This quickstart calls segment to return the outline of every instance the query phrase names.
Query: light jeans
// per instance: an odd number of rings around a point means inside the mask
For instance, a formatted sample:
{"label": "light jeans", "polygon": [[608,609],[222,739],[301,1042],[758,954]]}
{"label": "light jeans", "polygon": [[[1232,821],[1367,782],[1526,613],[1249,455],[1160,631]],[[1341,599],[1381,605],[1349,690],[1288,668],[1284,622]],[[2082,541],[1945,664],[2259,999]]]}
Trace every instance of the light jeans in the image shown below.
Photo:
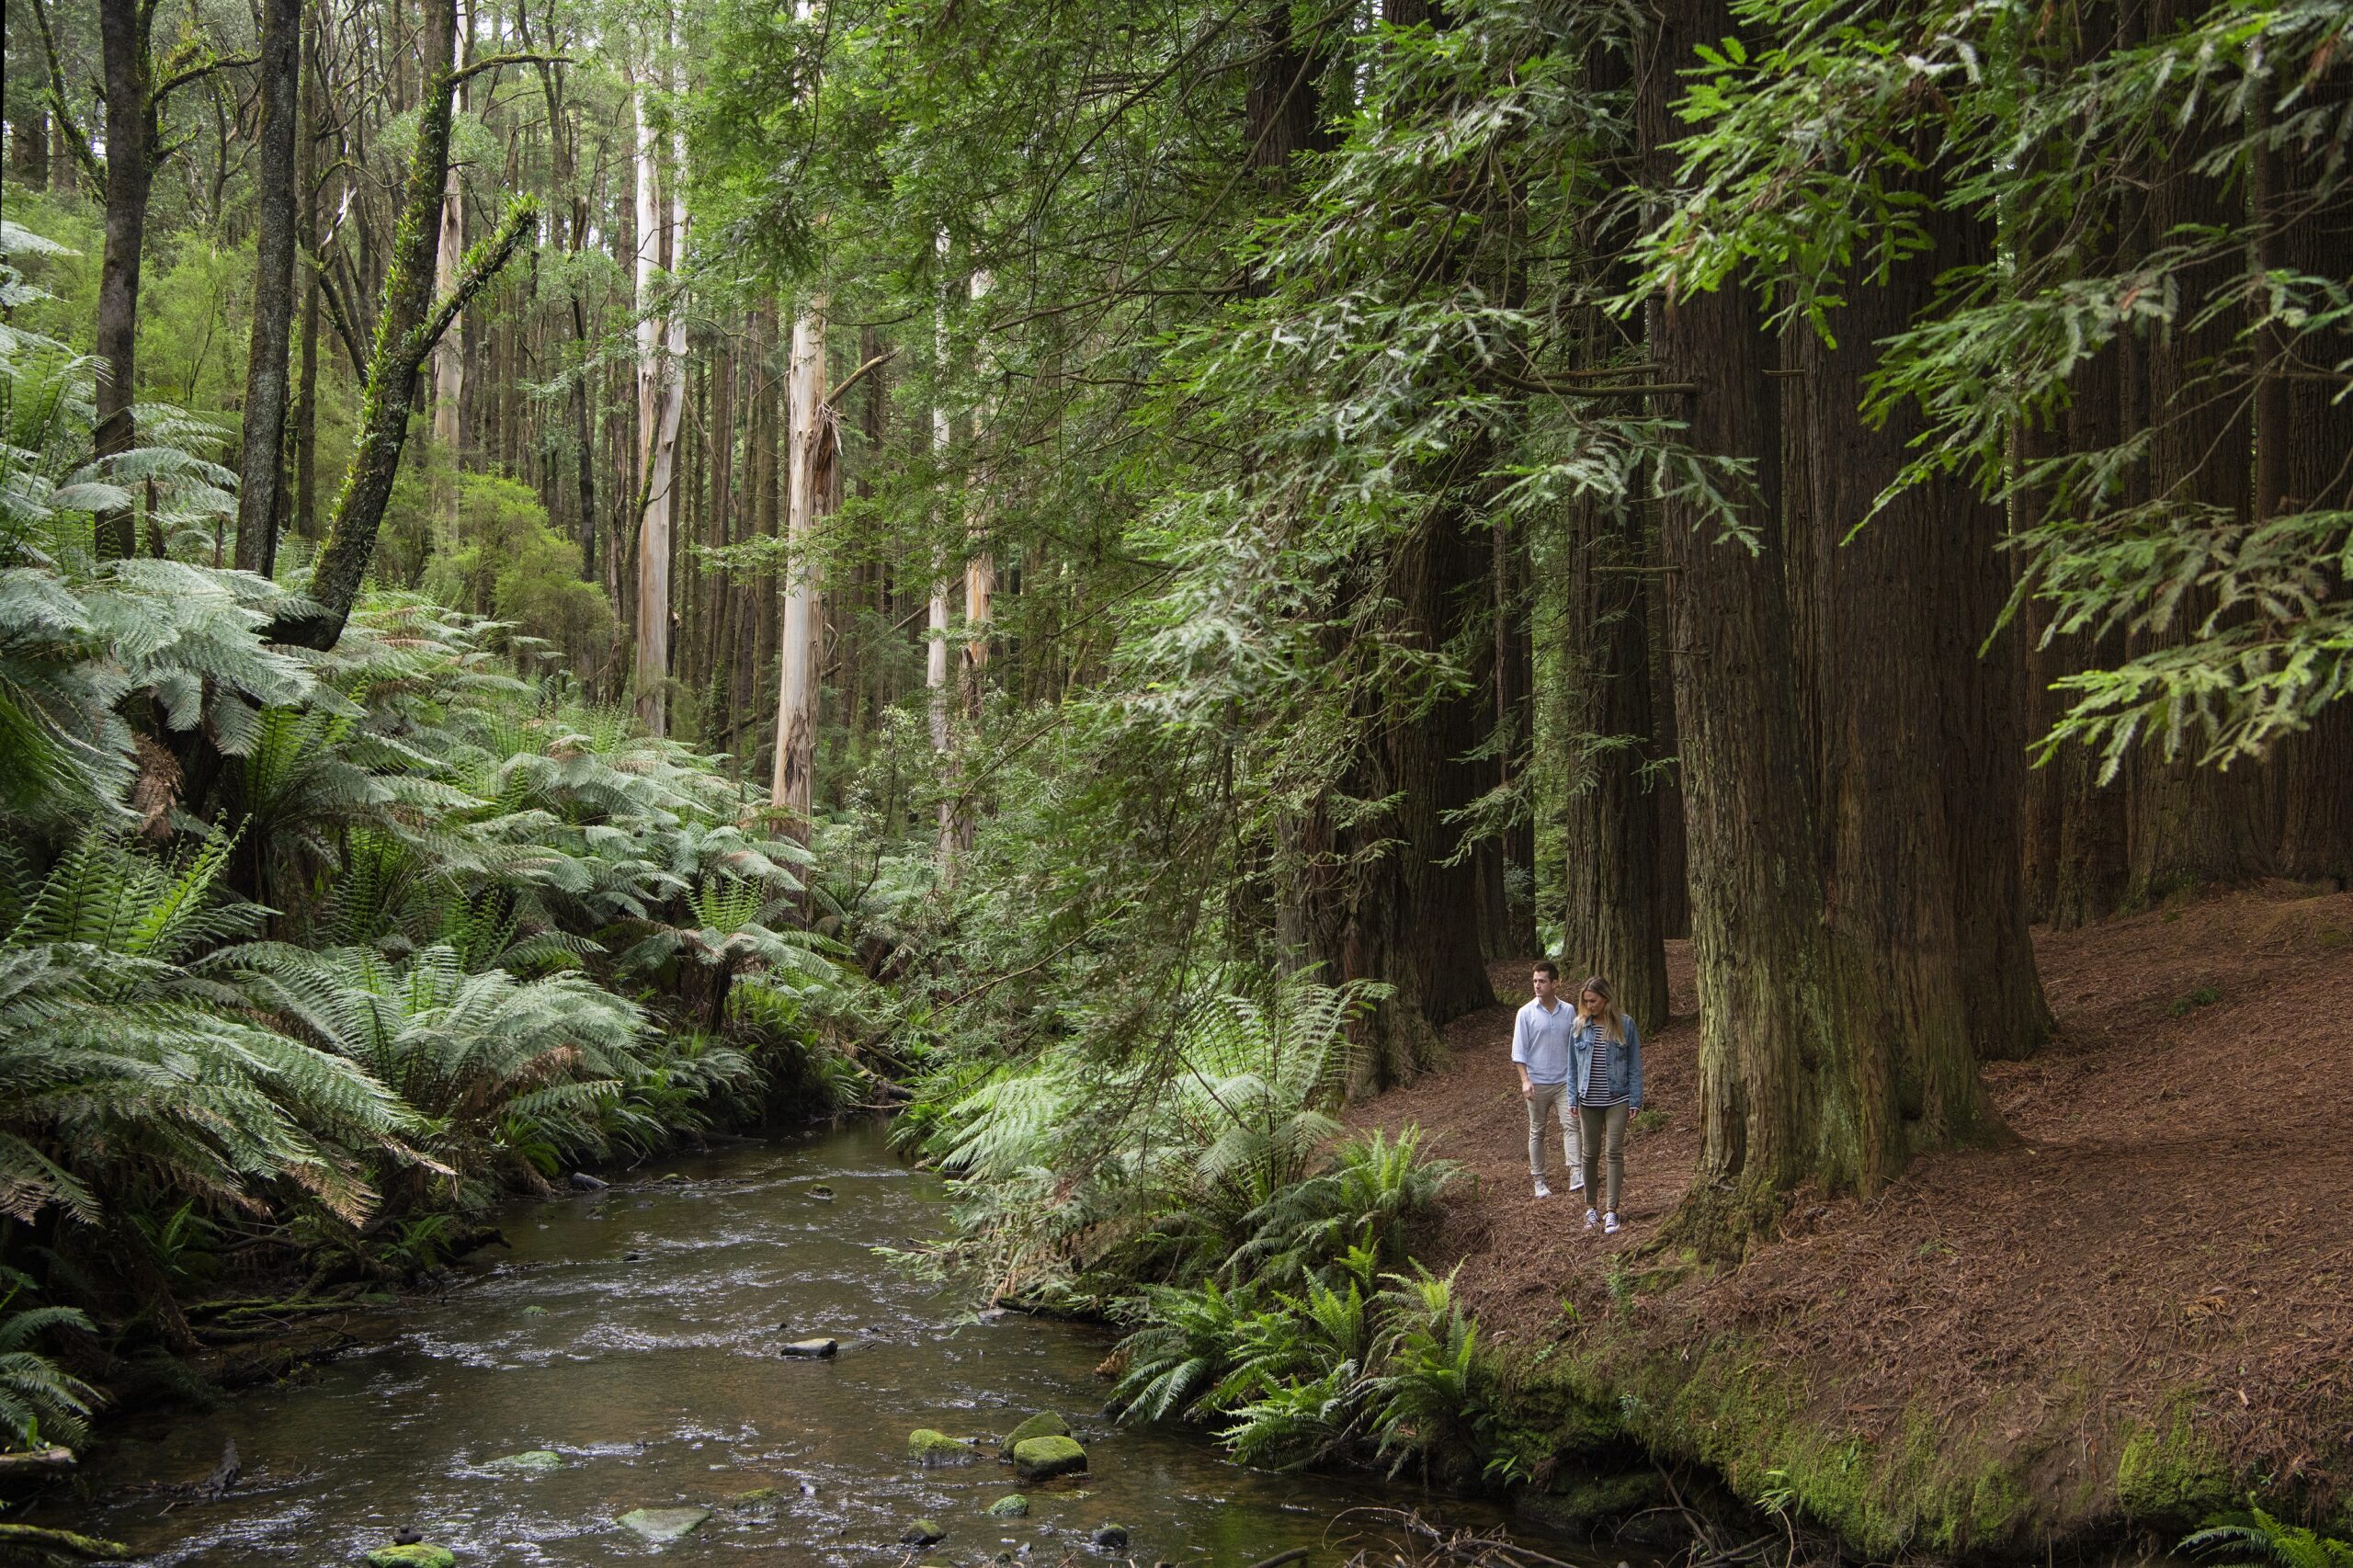
{"label": "light jeans", "polygon": [[1580,1148],[1577,1120],[1564,1083],[1555,1084],[1533,1084],[1526,1100],[1529,1133],[1528,1143],[1531,1174],[1540,1180],[1545,1176],[1543,1136],[1547,1120],[1557,1119],[1562,1133],[1564,1165],[1573,1181],[1580,1171]]}
{"label": "light jeans", "polygon": [[1630,1107],[1622,1103],[1603,1108],[1579,1107],[1577,1115],[1582,1126],[1583,1174],[1589,1204],[1597,1187],[1597,1158],[1606,1153],[1607,1188],[1606,1212],[1618,1212],[1623,1175],[1623,1148]]}

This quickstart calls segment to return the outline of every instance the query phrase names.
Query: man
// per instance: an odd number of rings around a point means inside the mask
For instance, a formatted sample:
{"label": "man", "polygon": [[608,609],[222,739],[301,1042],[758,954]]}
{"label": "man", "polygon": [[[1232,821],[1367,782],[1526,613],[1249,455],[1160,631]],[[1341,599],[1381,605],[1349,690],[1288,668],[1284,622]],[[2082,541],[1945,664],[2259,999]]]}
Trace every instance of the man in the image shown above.
{"label": "man", "polygon": [[1568,1088],[1576,1012],[1559,998],[1559,970],[1551,960],[1538,960],[1531,973],[1532,1000],[1519,1010],[1515,1022],[1511,1053],[1528,1113],[1528,1149],[1535,1198],[1550,1198],[1542,1136],[1548,1118],[1559,1123],[1572,1191],[1583,1189],[1578,1132]]}

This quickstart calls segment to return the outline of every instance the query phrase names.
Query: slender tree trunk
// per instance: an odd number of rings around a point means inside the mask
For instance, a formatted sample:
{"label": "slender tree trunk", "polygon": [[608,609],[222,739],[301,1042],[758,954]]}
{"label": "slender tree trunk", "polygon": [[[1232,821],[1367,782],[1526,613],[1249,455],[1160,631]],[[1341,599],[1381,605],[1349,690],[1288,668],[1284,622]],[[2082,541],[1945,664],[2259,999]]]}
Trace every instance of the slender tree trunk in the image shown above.
{"label": "slender tree trunk", "polygon": [[[735,379],[737,363],[727,335],[722,335],[711,362],[710,415],[708,419],[710,489],[704,537],[708,547],[722,551],[731,543],[734,479]],[[710,712],[704,733],[715,741],[725,720],[724,693],[735,594],[733,575],[708,571],[699,575],[705,589],[705,640],[701,664],[705,677],[697,687]]]}
{"label": "slender tree trunk", "polygon": [[[772,540],[779,532],[778,394],[772,367],[776,331],[774,303],[764,300],[754,310],[752,327],[754,366],[748,428],[751,497],[756,534]],[[757,694],[765,691],[777,658],[780,584],[773,570],[764,570],[753,578],[752,603],[754,609],[752,645],[737,699],[738,712],[751,712]],[[737,751],[751,752],[755,743],[748,735]]]}
{"label": "slender tree trunk", "polygon": [[783,600],[778,726],[771,785],[771,804],[784,814],[785,830],[806,844],[812,826],[822,628],[816,612],[819,584],[815,558],[819,513],[830,477],[832,430],[824,400],[826,389],[825,299],[810,300],[795,321],[787,396],[790,474],[788,491],[788,563]]}
{"label": "slender tree trunk", "polygon": [[[96,391],[95,455],[102,459],[131,450],[136,443],[133,411],[137,392],[137,335],[144,233],[154,171],[158,108],[150,37],[153,13],[149,0],[99,0],[98,12],[105,87],[105,239],[96,316],[96,349],[104,368]],[[100,559],[128,556],[137,550],[133,516],[126,509],[99,515],[95,525],[95,549]]]}
{"label": "slender tree trunk", "polygon": [[[673,298],[661,323],[651,312],[656,245],[666,239],[675,264],[682,261],[686,236],[683,188],[674,189],[668,222],[665,224],[656,188],[658,145],[641,89],[636,97],[638,123],[638,244],[640,386],[639,405],[648,449],[644,455],[637,533],[636,708],[640,722],[654,734],[666,734],[671,633],[671,572],[677,438],[683,415],[686,343],[683,303]],[[684,186],[683,155],[674,158],[668,179],[674,187]]]}
{"label": "slender tree trunk", "polygon": [[294,269],[302,203],[297,168],[297,135],[308,133],[301,116],[301,0],[265,0],[260,44],[260,108],[256,166],[256,247],[253,312],[244,406],[235,562],[242,569],[268,575],[274,569],[285,446],[290,345],[294,310]]}
{"label": "slender tree trunk", "polygon": [[295,438],[295,502],[292,526],[301,538],[314,541],[322,533],[316,508],[316,467],[319,339],[322,290],[318,272],[319,233],[317,146],[320,132],[322,88],[319,80],[323,52],[319,23],[314,19],[304,31],[301,128],[298,143],[298,179],[301,195],[301,253],[298,265],[302,299],[298,404]]}
{"label": "slender tree trunk", "polygon": [[1667,1017],[1667,983],[1658,895],[1657,801],[1646,776],[1654,744],[1643,574],[1643,542],[1637,508],[1583,498],[1574,504],[1564,667],[1572,684],[1574,765],[1568,801],[1563,957],[1570,969],[1603,975],[1616,986],[1619,1004],[1646,1031],[1664,1026]]}

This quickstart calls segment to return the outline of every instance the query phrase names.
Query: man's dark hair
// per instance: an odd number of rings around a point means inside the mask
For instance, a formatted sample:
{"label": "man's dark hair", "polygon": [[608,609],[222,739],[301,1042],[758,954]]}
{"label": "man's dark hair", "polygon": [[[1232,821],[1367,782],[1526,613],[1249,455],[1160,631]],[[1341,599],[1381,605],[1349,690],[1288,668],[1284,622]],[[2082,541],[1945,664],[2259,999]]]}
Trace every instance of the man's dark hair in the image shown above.
{"label": "man's dark hair", "polygon": [[1532,971],[1541,972],[1557,982],[1559,975],[1559,969],[1555,962],[1548,959],[1540,959],[1534,962]]}

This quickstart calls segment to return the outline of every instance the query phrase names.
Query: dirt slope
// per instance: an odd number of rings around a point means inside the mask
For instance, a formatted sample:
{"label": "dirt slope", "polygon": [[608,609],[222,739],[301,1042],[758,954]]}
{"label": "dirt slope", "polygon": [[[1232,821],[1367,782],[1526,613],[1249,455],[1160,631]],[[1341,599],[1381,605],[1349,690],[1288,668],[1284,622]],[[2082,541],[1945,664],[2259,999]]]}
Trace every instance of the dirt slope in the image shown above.
{"label": "dirt slope", "polygon": [[[2212,1501],[2214,1462],[2302,1495],[2324,1515],[2343,1509],[2353,1477],[2353,896],[2280,887],[2195,899],[2075,933],[2038,935],[2038,956],[2060,1037],[2034,1061],[1987,1069],[1995,1102],[2020,1140],[2012,1149],[1930,1156],[1874,1202],[1799,1200],[1783,1232],[1733,1271],[1699,1269],[1645,1246],[1687,1185],[1696,1154],[1696,999],[1688,951],[1671,952],[1674,1018],[1644,1043],[1649,1103],[1667,1123],[1629,1140],[1627,1233],[1610,1239],[1583,1232],[1581,1201],[1532,1199],[1525,1173],[1525,1123],[1507,1059],[1510,1006],[1464,1018],[1450,1030],[1449,1065],[1358,1110],[1358,1121],[1392,1127],[1415,1121],[1480,1178],[1458,1187],[1424,1256],[1461,1264],[1460,1289],[1487,1333],[1523,1353],[1549,1343],[1617,1367],[1730,1342],[1774,1373],[1817,1438],[1969,1455],[2024,1495],[1960,1503],[1978,1519],[1894,1525],[1953,1541],[2080,1531],[2093,1521],[2193,1514]],[[1524,965],[1497,965],[1498,994],[1526,997]],[[1719,1460],[1754,1495],[1734,1443]]]}

